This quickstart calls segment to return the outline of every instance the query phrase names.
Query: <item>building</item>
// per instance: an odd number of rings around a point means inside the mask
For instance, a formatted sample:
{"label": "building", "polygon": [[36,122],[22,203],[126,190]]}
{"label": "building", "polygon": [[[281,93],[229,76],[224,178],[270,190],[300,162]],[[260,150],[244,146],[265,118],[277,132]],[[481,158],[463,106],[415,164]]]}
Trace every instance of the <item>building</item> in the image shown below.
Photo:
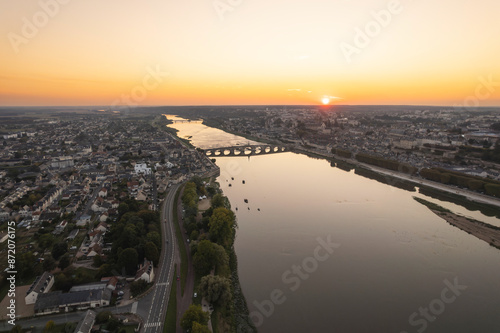
{"label": "building", "polygon": [[109,305],[111,300],[112,291],[106,288],[99,290],[87,290],[65,293],[59,291],[41,295],[37,300],[34,307],[35,315],[41,315],[55,313],[73,312],[72,311],[103,307]]}
{"label": "building", "polygon": [[135,279],[135,281],[141,279],[149,283],[153,282],[154,278],[154,273],[153,264],[152,262],[145,259],[144,263],[140,267],[136,274]]}
{"label": "building", "polygon": [[136,163],[134,169],[135,173],[138,174],[143,174],[147,175],[151,174],[152,171],[151,168],[147,167],[147,164],[145,163]]}
{"label": "building", "polygon": [[50,290],[54,282],[54,278],[53,275],[45,271],[41,276],[37,277],[27,292],[25,298],[25,302],[28,306],[28,304],[35,304],[40,294],[48,293]]}
{"label": "building", "polygon": [[75,166],[74,165],[74,161],[72,157],[70,156],[60,156],[62,157],[57,157],[52,160],[51,163],[51,167],[55,169],[61,169],[71,167]]}
{"label": "building", "polygon": [[95,312],[91,310],[87,310],[85,317],[79,322],[74,332],[75,333],[90,333],[95,322],[96,317],[96,313]]}

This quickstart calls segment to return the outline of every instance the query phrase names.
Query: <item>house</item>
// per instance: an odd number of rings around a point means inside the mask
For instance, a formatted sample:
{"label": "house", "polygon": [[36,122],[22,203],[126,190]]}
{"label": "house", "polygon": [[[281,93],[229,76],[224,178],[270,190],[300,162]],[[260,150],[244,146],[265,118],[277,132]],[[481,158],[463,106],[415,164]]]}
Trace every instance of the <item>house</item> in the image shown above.
{"label": "house", "polygon": [[107,223],[103,222],[102,222],[94,229],[95,231],[106,232],[108,227]]}
{"label": "house", "polygon": [[103,198],[107,197],[108,192],[107,188],[103,188],[99,191],[98,195],[100,195],[98,196]]}
{"label": "house", "polygon": [[91,310],[87,310],[85,317],[79,322],[74,332],[75,333],[90,333],[95,322],[96,316],[96,312],[95,312]]}
{"label": "house", "polygon": [[78,220],[76,223],[76,226],[84,226],[88,224],[90,222],[91,216],[87,215],[82,215]]}
{"label": "house", "polygon": [[101,278],[101,282],[105,282],[107,283],[106,288],[107,288],[113,291],[115,290],[118,283],[118,278],[114,276],[110,277],[105,277]]}
{"label": "house", "polygon": [[54,282],[54,278],[53,275],[45,271],[41,276],[37,277],[28,290],[25,297],[25,304],[35,304],[40,294],[47,293],[49,292]]}
{"label": "house", "polygon": [[134,170],[135,174],[143,174],[147,175],[151,174],[152,171],[151,168],[147,167],[147,164],[145,163],[136,163],[134,167]]}
{"label": "house", "polygon": [[152,262],[145,259],[143,265],[141,265],[135,276],[135,281],[141,279],[147,282],[147,283],[151,283],[153,281],[154,277],[154,273],[153,264]]}
{"label": "house", "polygon": [[73,229],[68,236],[67,238],[66,236],[66,240],[71,241],[73,241],[75,239],[79,232],[79,229]]}

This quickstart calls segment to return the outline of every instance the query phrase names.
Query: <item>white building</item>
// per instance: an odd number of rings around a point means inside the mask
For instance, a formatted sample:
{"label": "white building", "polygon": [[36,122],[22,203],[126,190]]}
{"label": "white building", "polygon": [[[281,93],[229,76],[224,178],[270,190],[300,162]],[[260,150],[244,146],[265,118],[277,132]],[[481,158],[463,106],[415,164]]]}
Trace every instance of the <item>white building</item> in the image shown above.
{"label": "white building", "polygon": [[152,262],[145,259],[144,264],[140,266],[139,270],[137,272],[135,277],[135,281],[141,279],[147,282],[147,283],[151,283],[153,281],[154,277],[154,273],[153,264]]}
{"label": "white building", "polygon": [[33,304],[37,301],[39,294],[45,293],[49,292],[54,282],[54,278],[53,275],[47,272],[43,272],[42,276],[37,277],[27,292],[25,298],[25,302],[28,306],[28,304]]}
{"label": "white building", "polygon": [[148,175],[152,173],[151,168],[148,167],[146,163],[136,163],[134,169],[135,173],[138,174],[143,174]]}

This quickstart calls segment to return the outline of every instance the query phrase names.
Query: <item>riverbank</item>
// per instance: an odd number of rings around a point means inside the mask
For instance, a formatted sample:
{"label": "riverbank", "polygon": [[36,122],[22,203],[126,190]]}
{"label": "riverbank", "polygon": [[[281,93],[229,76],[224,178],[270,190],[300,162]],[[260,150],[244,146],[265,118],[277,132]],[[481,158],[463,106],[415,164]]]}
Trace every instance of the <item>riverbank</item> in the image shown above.
{"label": "riverbank", "polygon": [[[239,280],[237,258],[233,245],[231,248],[226,250],[228,255],[230,273],[227,277],[230,281],[231,292],[232,296],[232,311],[213,311],[211,318],[212,326],[214,332],[222,332],[227,323],[235,328],[240,333],[244,328],[244,332],[257,332],[251,321],[246,301]],[[208,157],[204,155],[202,156],[213,166],[214,171],[201,176],[202,179],[207,179],[207,185],[214,182],[212,177],[217,177],[220,171],[218,166]],[[198,291],[198,285],[201,279],[198,273],[191,273],[191,287],[188,291],[189,298],[190,300],[194,290]],[[168,131],[171,135],[177,139],[188,143],[189,147],[194,147],[189,140],[179,138],[178,131],[174,129],[176,132]],[[187,237],[187,232],[184,225],[183,228],[182,238]],[[188,240],[180,244],[188,247]],[[180,313],[183,313],[187,308],[186,303]],[[190,271],[194,271],[191,260]],[[191,241],[199,241],[192,238]],[[219,187],[220,194],[224,194],[221,191]],[[169,121],[169,125],[174,122]],[[209,210],[205,206],[205,210]]]}
{"label": "riverbank", "polygon": [[455,214],[448,210],[440,206],[419,198],[414,197],[415,200],[426,206],[434,213],[446,221],[450,224],[486,242],[491,246],[500,249],[500,228],[469,218]]}

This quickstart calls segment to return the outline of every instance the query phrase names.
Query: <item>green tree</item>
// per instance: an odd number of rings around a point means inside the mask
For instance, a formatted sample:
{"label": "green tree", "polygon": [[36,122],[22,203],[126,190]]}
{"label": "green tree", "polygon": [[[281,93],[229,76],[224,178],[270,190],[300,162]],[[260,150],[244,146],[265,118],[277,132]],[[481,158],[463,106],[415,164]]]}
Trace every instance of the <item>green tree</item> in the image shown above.
{"label": "green tree", "polygon": [[119,204],[118,208],[118,212],[121,217],[123,215],[129,211],[129,205],[123,202]]}
{"label": "green tree", "polygon": [[18,324],[16,324],[10,331],[10,333],[22,333],[22,326]]}
{"label": "green tree", "polygon": [[193,322],[191,331],[189,332],[196,333],[211,333],[211,332],[207,325],[203,325],[197,322]]}
{"label": "green tree", "polygon": [[67,252],[68,248],[68,246],[66,242],[61,242],[54,244],[54,245],[52,249],[52,255],[55,260],[58,260],[61,256]]}
{"label": "green tree", "polygon": [[201,240],[198,244],[196,251],[193,257],[193,265],[196,271],[201,275],[205,275],[210,273],[210,272],[215,266],[217,262],[217,253],[214,247],[212,242],[208,240]]}
{"label": "green tree", "polygon": [[229,279],[221,276],[215,275],[207,275],[202,278],[200,283],[199,288],[201,294],[208,302],[221,305],[230,302],[231,298],[231,290],[230,283]]}
{"label": "green tree", "polygon": [[111,311],[105,311],[98,313],[96,316],[96,324],[100,324],[105,323],[112,317],[112,315]]}
{"label": "green tree", "polygon": [[203,311],[200,305],[196,305],[192,304],[189,307],[183,315],[180,322],[181,327],[185,330],[191,330],[194,322],[196,322],[202,325],[207,325],[209,317],[208,313]]}
{"label": "green tree", "polygon": [[147,259],[152,261],[155,266],[159,265],[158,264],[160,254],[156,246],[153,242],[147,242],[145,245],[145,256]]}
{"label": "green tree", "polygon": [[44,271],[49,271],[49,272],[56,268],[56,264],[55,260],[51,257],[46,257],[44,261],[42,266],[43,266]]}
{"label": "green tree", "polygon": [[234,238],[235,228],[236,227],[234,213],[226,208],[220,207],[214,210],[209,222],[209,231],[211,240],[227,248],[231,246]]}
{"label": "green tree", "polygon": [[139,295],[143,292],[146,291],[148,285],[146,281],[142,279],[140,279],[138,280],[133,282],[130,286],[130,290],[132,294],[134,297]]}
{"label": "green tree", "polygon": [[45,249],[51,247],[54,242],[54,236],[51,234],[44,234],[39,236],[38,239],[38,246],[43,249]]}
{"label": "green tree", "polygon": [[68,267],[71,263],[71,261],[69,255],[66,253],[60,258],[58,267],[62,269],[60,270],[63,270]]}
{"label": "green tree", "polygon": [[159,233],[155,231],[151,231],[153,232],[149,232],[146,236],[147,241],[152,242],[155,244],[158,249],[161,248],[161,238]]}
{"label": "green tree", "polygon": [[118,261],[118,267],[121,268],[125,268],[125,270],[126,274],[130,275],[134,275],[137,269],[138,261],[138,255],[137,251],[133,248],[128,248],[124,250],[123,250],[120,255]]}
{"label": "green tree", "polygon": [[46,324],[44,329],[43,332],[45,333],[52,332],[55,326],[55,322],[53,320],[49,320]]}
{"label": "green tree", "polygon": [[220,208],[218,207],[223,207],[228,208],[227,205],[227,198],[220,194],[221,193],[214,195],[211,200],[211,205],[213,209]]}

